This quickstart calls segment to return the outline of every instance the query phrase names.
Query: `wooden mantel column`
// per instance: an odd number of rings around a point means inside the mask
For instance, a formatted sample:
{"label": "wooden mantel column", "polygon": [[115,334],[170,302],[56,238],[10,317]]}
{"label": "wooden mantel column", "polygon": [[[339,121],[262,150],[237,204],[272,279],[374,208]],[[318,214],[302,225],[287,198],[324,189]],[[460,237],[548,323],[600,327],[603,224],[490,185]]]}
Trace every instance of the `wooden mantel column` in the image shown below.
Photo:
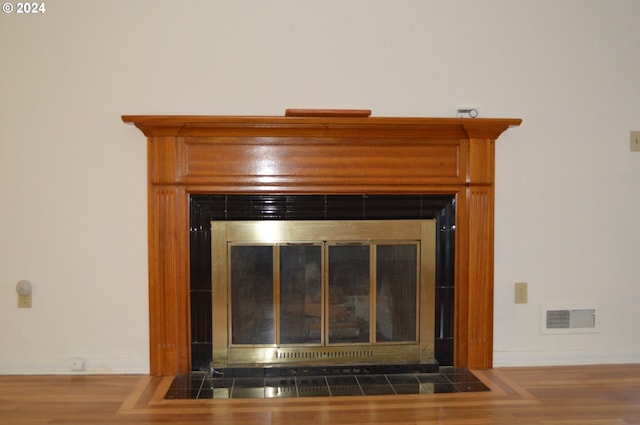
{"label": "wooden mantel column", "polygon": [[189,194],[450,194],[456,196],[455,309],[454,362],[456,366],[483,369],[492,367],[493,338],[494,144],[497,137],[508,128],[522,123],[520,119],[395,118],[329,114],[322,116],[254,117],[240,116],[122,116],[123,122],[135,124],[147,137],[148,155],[150,362],[152,375],[171,375],[190,372],[189,251]]}

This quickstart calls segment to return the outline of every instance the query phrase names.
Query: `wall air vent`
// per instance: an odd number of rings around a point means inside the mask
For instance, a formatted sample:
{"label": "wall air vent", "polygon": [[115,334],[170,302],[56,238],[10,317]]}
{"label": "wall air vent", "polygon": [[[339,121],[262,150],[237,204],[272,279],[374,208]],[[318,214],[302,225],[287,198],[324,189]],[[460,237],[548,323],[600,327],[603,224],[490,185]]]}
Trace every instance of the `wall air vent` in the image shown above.
{"label": "wall air vent", "polygon": [[566,334],[589,333],[599,333],[599,314],[598,307],[594,306],[542,306],[541,311],[541,333],[546,334]]}

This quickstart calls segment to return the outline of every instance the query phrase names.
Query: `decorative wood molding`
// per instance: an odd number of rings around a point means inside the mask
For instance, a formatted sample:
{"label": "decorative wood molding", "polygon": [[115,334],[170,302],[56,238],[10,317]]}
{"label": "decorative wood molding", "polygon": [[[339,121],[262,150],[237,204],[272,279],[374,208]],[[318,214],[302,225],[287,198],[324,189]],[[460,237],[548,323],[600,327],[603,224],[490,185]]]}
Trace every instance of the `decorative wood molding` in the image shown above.
{"label": "decorative wood molding", "polygon": [[286,117],[369,117],[371,114],[371,110],[357,109],[288,109],[284,112]]}
{"label": "decorative wood molding", "polygon": [[158,376],[185,373],[190,370],[189,275],[189,247],[188,200],[191,193],[239,194],[244,193],[348,194],[371,193],[396,194],[455,194],[457,200],[456,213],[455,366],[486,370],[492,366],[493,336],[493,261],[494,141],[504,130],[522,123],[520,119],[399,118],[347,116],[330,114],[326,116],[255,117],[239,116],[122,116],[123,122],[135,124],[148,138],[149,230],[149,286],[151,373]]}

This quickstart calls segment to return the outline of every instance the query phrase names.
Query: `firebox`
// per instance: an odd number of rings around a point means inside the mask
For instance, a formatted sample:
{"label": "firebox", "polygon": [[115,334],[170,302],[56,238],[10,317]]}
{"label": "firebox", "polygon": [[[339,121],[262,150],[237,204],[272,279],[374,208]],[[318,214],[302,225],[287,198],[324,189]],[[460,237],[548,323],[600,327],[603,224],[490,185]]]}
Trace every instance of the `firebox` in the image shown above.
{"label": "firebox", "polygon": [[308,365],[416,362],[425,363],[434,361],[435,220],[362,220],[282,221],[211,221],[213,333],[213,366],[299,364]]}

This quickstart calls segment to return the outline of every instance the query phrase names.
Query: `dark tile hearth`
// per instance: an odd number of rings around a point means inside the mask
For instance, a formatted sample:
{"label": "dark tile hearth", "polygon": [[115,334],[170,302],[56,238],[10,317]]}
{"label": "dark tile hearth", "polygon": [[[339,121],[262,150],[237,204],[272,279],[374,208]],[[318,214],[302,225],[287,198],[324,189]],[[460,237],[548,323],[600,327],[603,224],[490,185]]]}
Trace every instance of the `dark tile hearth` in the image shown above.
{"label": "dark tile hearth", "polygon": [[346,370],[341,371],[348,373],[328,374],[301,374],[292,372],[292,369],[284,369],[289,372],[278,376],[264,372],[250,374],[247,369],[243,373],[236,371],[230,374],[198,372],[176,376],[164,398],[169,399],[205,399],[315,397],[388,395],[426,394],[490,391],[471,371],[450,367],[440,367],[439,372],[425,372],[417,371],[401,373],[394,373],[390,371],[386,373],[350,373]]}

